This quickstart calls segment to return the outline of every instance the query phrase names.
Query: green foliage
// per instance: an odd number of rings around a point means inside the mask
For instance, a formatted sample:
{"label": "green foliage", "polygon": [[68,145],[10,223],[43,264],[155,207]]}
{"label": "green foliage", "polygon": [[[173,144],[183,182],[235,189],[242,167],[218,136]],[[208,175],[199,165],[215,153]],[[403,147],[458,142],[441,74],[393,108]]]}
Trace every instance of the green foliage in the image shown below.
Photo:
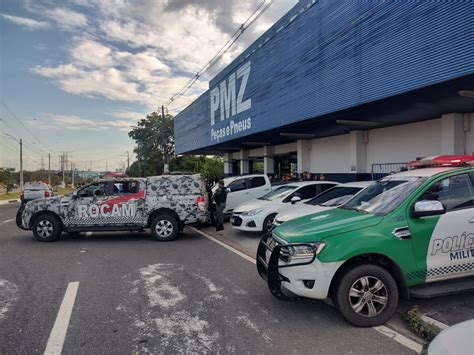
{"label": "green foliage", "polygon": [[193,156],[175,156],[173,133],[174,128],[173,123],[173,117],[167,114],[164,119],[154,111],[138,122],[138,126],[129,132],[129,136],[136,141],[137,146],[134,150],[137,156],[137,161],[133,162],[127,172],[130,176],[141,177],[159,175],[163,173],[164,169],[163,147],[168,154],[170,171],[175,172],[200,173],[204,176],[213,179],[217,179],[223,177],[223,159],[219,157]]}
{"label": "green foliage", "polygon": [[429,341],[431,341],[435,336],[439,334],[440,330],[438,327],[431,323],[426,322],[421,318],[421,314],[419,311],[418,306],[414,306],[412,309],[407,312],[407,318],[410,330],[417,335]]}

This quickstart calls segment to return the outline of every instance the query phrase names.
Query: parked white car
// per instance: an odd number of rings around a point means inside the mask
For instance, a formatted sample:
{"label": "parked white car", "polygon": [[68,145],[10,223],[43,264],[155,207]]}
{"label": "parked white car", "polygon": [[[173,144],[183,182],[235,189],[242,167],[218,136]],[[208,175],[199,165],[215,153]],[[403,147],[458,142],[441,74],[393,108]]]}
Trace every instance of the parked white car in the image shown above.
{"label": "parked white car", "polygon": [[44,182],[40,181],[33,182],[26,182],[24,185],[23,190],[20,195],[20,199],[22,203],[26,203],[26,202],[38,199],[53,197],[54,195],[52,187],[48,184]]}
{"label": "parked white car", "polygon": [[[224,212],[224,214],[228,216],[233,212],[234,208],[241,204],[258,198],[266,194],[272,190],[272,186],[268,177],[266,174],[256,174],[252,175],[238,176],[224,178],[224,186],[228,189],[226,205]],[[212,190],[213,193],[218,189],[217,183]]]}
{"label": "parked white car", "polygon": [[231,217],[231,223],[234,228],[244,231],[254,231],[258,232],[262,231],[265,233],[273,227],[273,218],[280,212],[294,208],[294,204],[300,204],[309,200],[324,191],[337,185],[337,182],[325,181],[310,181],[306,182],[296,182],[276,187],[273,191],[255,200],[242,204],[235,208]]}
{"label": "parked white car", "polygon": [[347,201],[354,195],[369,185],[374,181],[364,181],[362,182],[354,182],[337,185],[323,192],[307,202],[278,213],[273,222],[275,226],[277,226],[287,221],[304,216],[323,211],[323,210],[338,207]]}

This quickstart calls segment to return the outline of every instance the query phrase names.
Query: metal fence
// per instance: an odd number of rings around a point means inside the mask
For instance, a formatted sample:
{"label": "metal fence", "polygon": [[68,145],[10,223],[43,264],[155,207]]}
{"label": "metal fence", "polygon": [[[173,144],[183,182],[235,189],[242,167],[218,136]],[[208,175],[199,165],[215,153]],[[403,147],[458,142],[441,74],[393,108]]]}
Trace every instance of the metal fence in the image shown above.
{"label": "metal fence", "polygon": [[405,162],[399,162],[397,163],[382,163],[372,164],[371,177],[372,181],[378,180],[388,175],[399,172],[407,167],[407,163]]}

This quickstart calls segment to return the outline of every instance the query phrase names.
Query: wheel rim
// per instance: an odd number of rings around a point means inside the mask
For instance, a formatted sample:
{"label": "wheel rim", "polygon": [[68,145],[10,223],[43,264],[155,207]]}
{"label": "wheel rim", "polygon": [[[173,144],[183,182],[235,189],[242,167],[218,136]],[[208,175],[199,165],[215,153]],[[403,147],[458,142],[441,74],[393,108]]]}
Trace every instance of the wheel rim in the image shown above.
{"label": "wheel rim", "polygon": [[53,232],[53,226],[51,222],[47,220],[41,220],[37,225],[36,230],[38,235],[42,238],[47,238],[51,236]]}
{"label": "wheel rim", "polygon": [[269,217],[271,218],[268,218],[266,225],[266,231],[270,231],[272,229],[273,225],[274,217]]}
{"label": "wheel rim", "polygon": [[170,237],[172,234],[174,229],[173,225],[170,221],[166,220],[160,220],[156,225],[155,230],[158,236],[166,238],[166,237]]}
{"label": "wheel rim", "polygon": [[366,317],[373,317],[379,315],[386,307],[388,300],[388,292],[384,283],[378,278],[371,276],[365,276],[356,280],[352,285],[349,291],[349,300],[352,310],[359,315]]}

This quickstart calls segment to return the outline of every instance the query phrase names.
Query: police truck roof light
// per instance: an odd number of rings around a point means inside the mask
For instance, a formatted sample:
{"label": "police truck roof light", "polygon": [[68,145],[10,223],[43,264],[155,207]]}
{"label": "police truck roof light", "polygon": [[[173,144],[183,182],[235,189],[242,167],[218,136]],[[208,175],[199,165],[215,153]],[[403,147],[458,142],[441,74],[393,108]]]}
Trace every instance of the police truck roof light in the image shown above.
{"label": "police truck roof light", "polygon": [[407,163],[408,167],[414,168],[433,167],[438,167],[461,166],[466,166],[470,165],[474,163],[474,155],[445,155],[441,156],[429,157]]}

